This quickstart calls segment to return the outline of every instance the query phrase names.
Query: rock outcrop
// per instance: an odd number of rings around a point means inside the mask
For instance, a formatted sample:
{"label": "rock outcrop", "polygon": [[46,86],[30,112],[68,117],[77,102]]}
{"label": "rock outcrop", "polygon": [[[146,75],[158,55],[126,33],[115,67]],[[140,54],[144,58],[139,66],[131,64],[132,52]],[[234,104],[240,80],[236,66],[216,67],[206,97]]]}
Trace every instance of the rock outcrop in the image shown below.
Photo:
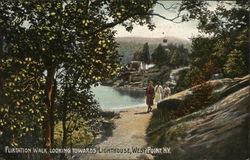
{"label": "rock outcrop", "polygon": [[[205,160],[246,160],[249,156],[249,146],[250,148],[249,133],[250,116],[249,109],[250,100],[249,89],[249,74],[248,76],[241,78],[216,80],[210,81],[213,86],[213,94],[217,96],[214,103],[188,115],[166,122],[158,123],[158,125],[152,128],[148,128],[147,132],[148,142],[150,146],[157,147],[171,147],[171,154],[156,154],[154,159],[179,160]],[[170,113],[175,111],[179,104],[183,102],[188,96],[192,95],[191,88],[165,99],[158,105],[158,112],[164,109]],[[160,118],[154,113],[152,117],[151,122],[156,124],[156,121]]]}
{"label": "rock outcrop", "polygon": [[117,87],[131,89],[141,90],[145,88],[147,84],[148,80],[153,81],[155,82],[160,81],[164,84],[169,84],[172,90],[174,89],[179,80],[189,69],[189,67],[183,67],[175,69],[171,69],[171,67],[165,66],[158,67],[156,66],[154,67],[147,69],[149,70],[139,71],[127,71],[123,73],[118,77],[112,80],[109,80],[105,82],[103,82],[103,85],[107,85]]}
{"label": "rock outcrop", "polygon": [[164,82],[168,80],[169,79],[170,67],[166,66],[161,66],[163,67],[153,67],[143,71],[126,71],[123,73],[118,77],[112,80],[108,80],[108,81],[102,83],[102,85],[107,85],[116,87],[129,89],[144,90],[147,85],[147,81],[149,80],[157,82],[159,80],[163,81]]}
{"label": "rock outcrop", "polygon": [[188,67],[183,67],[175,69],[172,69],[170,72],[169,79],[166,83],[170,84],[171,86],[172,84],[173,89],[177,84],[178,82],[181,77],[182,76],[191,68],[187,66]]}
{"label": "rock outcrop", "polygon": [[[210,83],[213,88],[212,94],[214,95],[212,96],[216,96],[216,99],[214,100],[218,100],[240,89],[249,85],[249,83],[250,75],[240,78],[236,78],[232,79],[228,78],[216,80],[212,80],[207,82],[208,83]],[[179,104],[183,103],[187,97],[192,96],[193,94],[193,90],[198,87],[199,87],[199,85],[175,94],[162,100],[157,106],[158,109],[163,110],[170,110],[174,109],[179,106]]]}

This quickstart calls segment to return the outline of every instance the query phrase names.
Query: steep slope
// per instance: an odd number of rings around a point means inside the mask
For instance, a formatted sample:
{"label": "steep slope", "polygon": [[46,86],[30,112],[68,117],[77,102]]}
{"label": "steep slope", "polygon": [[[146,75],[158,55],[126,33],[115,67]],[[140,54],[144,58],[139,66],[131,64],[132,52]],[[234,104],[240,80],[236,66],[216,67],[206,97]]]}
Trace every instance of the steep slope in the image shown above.
{"label": "steep slope", "polygon": [[[246,83],[249,82],[249,77],[241,81],[237,81],[237,79],[229,80],[231,79],[223,80],[229,82],[219,86],[219,81],[224,82],[221,80],[213,81],[217,86],[214,91],[215,92],[220,93],[220,100],[198,111],[180,118],[165,122],[153,129],[147,129],[148,144],[155,147],[171,147],[171,154],[159,154],[155,155],[155,159],[178,160],[186,159],[187,160],[233,160],[244,160],[249,158],[249,103],[250,105],[249,85]],[[158,110],[165,107],[171,107],[180,103],[190,94],[189,89],[183,92],[168,98],[163,101]],[[151,123],[158,118],[155,113],[151,119]]]}

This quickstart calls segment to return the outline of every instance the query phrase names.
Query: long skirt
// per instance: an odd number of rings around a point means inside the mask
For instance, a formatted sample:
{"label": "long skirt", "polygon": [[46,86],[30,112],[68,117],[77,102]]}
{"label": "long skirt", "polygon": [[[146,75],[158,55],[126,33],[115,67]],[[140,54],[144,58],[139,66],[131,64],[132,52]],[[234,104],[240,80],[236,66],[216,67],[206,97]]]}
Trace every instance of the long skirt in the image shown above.
{"label": "long skirt", "polygon": [[162,99],[162,94],[160,93],[155,93],[155,102],[157,103],[161,101]]}
{"label": "long skirt", "polygon": [[152,96],[154,95],[148,94],[146,96],[146,104],[150,106],[152,106],[154,104],[153,101],[154,97]]}

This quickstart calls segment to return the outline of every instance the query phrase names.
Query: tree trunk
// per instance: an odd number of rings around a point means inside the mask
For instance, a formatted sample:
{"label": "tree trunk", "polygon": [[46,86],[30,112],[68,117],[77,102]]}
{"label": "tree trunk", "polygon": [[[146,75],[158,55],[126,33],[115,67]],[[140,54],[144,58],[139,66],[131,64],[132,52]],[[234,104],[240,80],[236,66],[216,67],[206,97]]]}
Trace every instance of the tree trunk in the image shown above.
{"label": "tree trunk", "polygon": [[[0,35],[0,62],[2,60],[3,56],[3,44],[4,46],[3,42],[4,44],[3,40],[3,36]],[[4,69],[2,68],[1,67],[0,65],[0,91],[4,90],[3,89],[3,75],[1,69]],[[3,95],[0,95],[0,105],[2,101],[3,104],[4,102],[3,103],[4,100]]]}
{"label": "tree trunk", "polygon": [[49,65],[51,66],[47,67],[46,87],[45,90],[46,98],[45,102],[47,107],[47,114],[45,118],[43,127],[44,135],[44,147],[49,148],[51,148],[53,145],[53,139],[54,121],[54,106],[55,94],[55,90],[56,86],[53,86],[54,80],[55,71],[55,67],[53,65]]}
{"label": "tree trunk", "polygon": [[[67,140],[68,132],[67,134],[66,121],[66,106],[63,106],[63,114],[62,121],[63,135],[62,144],[62,148],[66,148]],[[61,154],[60,159],[61,160],[65,160],[66,159],[65,154]]]}
{"label": "tree trunk", "polygon": [[[67,102],[68,104],[67,99],[68,93],[66,89],[63,99],[64,99],[64,101],[62,107],[62,123],[63,135],[62,144],[62,148],[66,148],[67,142],[68,138],[67,140],[68,134],[66,124],[67,119],[66,115],[67,117]],[[64,160],[66,159],[65,154],[63,154],[60,156],[60,160]]]}
{"label": "tree trunk", "polygon": [[52,123],[50,123],[51,127],[50,125],[51,132],[50,130],[51,136],[51,145],[53,148],[54,144],[54,120],[55,122],[54,118],[55,104],[55,99],[57,92],[57,82],[58,81],[54,80],[53,88],[51,98],[51,109],[50,118]]}
{"label": "tree trunk", "polygon": [[63,112],[62,123],[63,133],[62,148],[65,148],[67,143],[67,135],[66,120],[66,106],[63,106]]}

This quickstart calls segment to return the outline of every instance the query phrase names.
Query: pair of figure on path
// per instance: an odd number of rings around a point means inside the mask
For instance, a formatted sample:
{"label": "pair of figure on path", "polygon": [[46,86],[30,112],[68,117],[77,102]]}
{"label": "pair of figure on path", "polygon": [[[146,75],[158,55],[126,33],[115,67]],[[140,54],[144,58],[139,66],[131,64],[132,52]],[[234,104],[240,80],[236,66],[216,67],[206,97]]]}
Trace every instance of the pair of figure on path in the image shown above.
{"label": "pair of figure on path", "polygon": [[163,98],[165,98],[171,95],[171,90],[167,84],[165,87],[164,85],[163,94]]}
{"label": "pair of figure on path", "polygon": [[[152,111],[152,107],[150,107],[154,104],[154,100],[155,98],[155,102],[158,103],[165,97],[165,95],[169,96],[170,90],[171,89],[167,88],[166,89],[164,92],[162,85],[161,87],[161,83],[158,81],[156,86],[154,87],[152,83],[153,82],[149,82],[149,84],[147,88],[146,89],[146,103],[148,106],[148,112]],[[165,92],[166,90],[166,94]]]}
{"label": "pair of figure on path", "polygon": [[165,98],[171,95],[171,90],[168,85],[164,85],[162,88],[161,84],[162,83],[158,81],[156,86],[155,87],[155,102],[158,103],[164,98]]}

